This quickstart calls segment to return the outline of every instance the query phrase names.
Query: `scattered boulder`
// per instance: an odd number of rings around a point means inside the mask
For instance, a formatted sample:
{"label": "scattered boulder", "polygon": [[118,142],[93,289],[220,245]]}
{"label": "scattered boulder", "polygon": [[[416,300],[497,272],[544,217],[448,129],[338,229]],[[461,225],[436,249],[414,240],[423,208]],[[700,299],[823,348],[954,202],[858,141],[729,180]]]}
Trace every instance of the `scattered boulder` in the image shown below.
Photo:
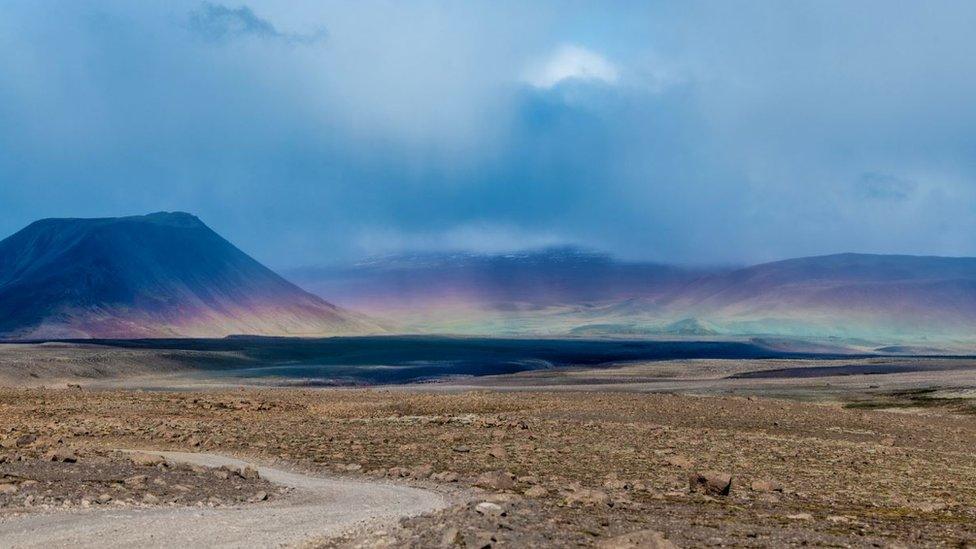
{"label": "scattered boulder", "polygon": [[0,495],[17,493],[19,487],[15,484],[9,483],[0,484]]}
{"label": "scattered boulder", "polygon": [[[257,480],[261,478],[259,473],[257,469],[253,467],[249,466],[245,466],[237,469],[237,474],[242,478],[246,480]],[[356,466],[359,468],[355,470],[361,469],[361,466]]]}
{"label": "scattered boulder", "polygon": [[133,488],[137,488],[144,487],[148,481],[148,477],[145,475],[134,475],[123,480],[123,484]]}
{"label": "scattered boulder", "polygon": [[689,491],[692,493],[703,493],[707,495],[715,495],[726,496],[730,495],[732,488],[732,476],[729,474],[711,471],[695,472],[689,475]]}
{"label": "scattered boulder", "polygon": [[493,471],[483,473],[477,477],[474,484],[479,487],[496,490],[510,490],[514,489],[515,485],[514,479],[512,475],[504,471]]}
{"label": "scattered boulder", "polygon": [[758,492],[784,492],[784,487],[780,482],[769,480],[754,480],[750,486],[751,490]]}
{"label": "scattered boulder", "polygon": [[537,485],[531,487],[524,491],[524,496],[532,498],[541,498],[546,497],[549,493],[547,489],[541,486]]}
{"label": "scattered boulder", "polygon": [[501,516],[505,514],[504,508],[496,503],[488,502],[481,502],[475,506],[475,511],[486,516]]}
{"label": "scattered boulder", "polygon": [[453,446],[452,450],[457,453],[466,453],[470,452],[470,448],[468,446],[464,445]]}
{"label": "scattered boulder", "polygon": [[430,464],[423,464],[415,467],[410,470],[410,477],[417,479],[426,479],[432,476],[433,470],[433,466]]}
{"label": "scattered boulder", "polygon": [[440,545],[443,547],[451,547],[459,545],[463,543],[463,536],[458,528],[453,527],[445,530],[441,536]]}
{"label": "scattered boulder", "polygon": [[110,503],[113,499],[113,497],[107,493],[103,493],[96,498],[96,502],[100,504],[106,504]]}
{"label": "scattered boulder", "polygon": [[677,546],[671,542],[660,532],[653,530],[647,529],[633,532],[600,541],[595,545],[599,549],[677,549]]}
{"label": "scattered boulder", "polygon": [[459,476],[456,472],[450,471],[441,472],[432,474],[430,478],[435,481],[453,483],[451,482],[456,482],[459,480]]}
{"label": "scattered boulder", "polygon": [[51,451],[45,454],[45,460],[66,463],[74,463],[78,461],[77,455],[73,452],[64,448],[60,448]]}
{"label": "scattered boulder", "polygon": [[612,506],[613,502],[609,495],[606,491],[598,489],[579,489],[569,494],[566,498],[565,504],[571,506],[577,505],[592,506]]}
{"label": "scattered boulder", "polygon": [[37,436],[31,434],[27,434],[18,437],[12,441],[12,446],[17,448],[21,448],[29,446],[37,440]]}
{"label": "scattered boulder", "polygon": [[387,472],[388,476],[395,478],[408,477],[410,473],[409,469],[401,467],[390,467]]}
{"label": "scattered boulder", "polygon": [[488,451],[488,455],[496,459],[503,460],[507,460],[508,456],[507,452],[504,447],[497,445],[492,447]]}
{"label": "scattered boulder", "polygon": [[813,520],[813,515],[809,513],[799,513],[795,514],[787,515],[786,518],[793,520],[806,521]]}

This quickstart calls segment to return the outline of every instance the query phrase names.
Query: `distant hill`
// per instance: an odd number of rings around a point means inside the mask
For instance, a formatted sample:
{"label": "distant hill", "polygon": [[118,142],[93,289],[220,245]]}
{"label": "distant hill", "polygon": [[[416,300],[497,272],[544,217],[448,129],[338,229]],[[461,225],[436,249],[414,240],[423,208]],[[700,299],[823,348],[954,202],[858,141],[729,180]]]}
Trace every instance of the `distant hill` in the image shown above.
{"label": "distant hill", "polygon": [[229,243],[191,214],[162,212],[144,216],[94,219],[47,219],[38,221],[0,242],[0,338],[35,338],[102,337],[108,338],[225,336],[231,334],[280,335],[323,335],[374,332],[379,329],[365,318],[341,309],[283,279]]}
{"label": "distant hill", "polygon": [[407,331],[497,334],[502,335],[525,334],[640,337],[649,336],[784,336],[865,339],[865,343],[976,338],[976,258],[843,254],[785,260],[736,269],[690,269],[661,264],[620,262],[606,255],[567,248],[504,255],[436,254],[385,257],[341,268],[293,270],[292,276],[320,295],[334,296],[339,302],[394,319]]}
{"label": "distant hill", "polygon": [[367,310],[382,310],[404,308],[422,308],[451,305],[507,310],[622,300],[634,297],[654,298],[663,296],[710,271],[689,269],[663,264],[621,262],[608,255],[570,247],[559,247],[525,252],[502,254],[438,253],[397,255],[373,258],[348,266],[303,268],[287,272],[290,278],[321,295],[328,295],[338,303]]}
{"label": "distant hill", "polygon": [[657,301],[656,306],[670,313],[709,319],[724,326],[730,332],[836,335],[970,336],[976,326],[976,258],[959,258],[892,255],[839,254],[777,261],[704,277]]}

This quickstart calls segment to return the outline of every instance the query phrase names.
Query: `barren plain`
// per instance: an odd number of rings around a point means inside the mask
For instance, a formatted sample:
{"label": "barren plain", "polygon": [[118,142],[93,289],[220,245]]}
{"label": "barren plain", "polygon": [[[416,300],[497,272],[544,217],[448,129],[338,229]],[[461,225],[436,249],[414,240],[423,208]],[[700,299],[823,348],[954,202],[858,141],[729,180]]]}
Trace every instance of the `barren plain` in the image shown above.
{"label": "barren plain", "polygon": [[[0,543],[10,547],[18,524],[51,514],[151,512],[155,509],[258,509],[254,522],[271,521],[301,493],[261,475],[169,463],[137,465],[118,448],[221,454],[318,478],[419,489],[443,497],[443,505],[361,515],[320,535],[254,538],[254,544],[335,547],[524,547],[528,546],[685,547],[713,546],[976,547],[976,376],[968,359],[865,358],[833,361],[775,360],[737,361],[691,360],[631,363],[608,368],[567,368],[394,387],[307,389],[230,386],[227,381],[188,379],[179,360],[164,375],[132,364],[170,359],[125,351],[116,367],[110,356],[50,346],[51,353],[26,363],[4,354],[5,388],[0,390]],[[38,374],[57,355],[70,364],[59,377]],[[926,368],[903,371],[912,360]]]}

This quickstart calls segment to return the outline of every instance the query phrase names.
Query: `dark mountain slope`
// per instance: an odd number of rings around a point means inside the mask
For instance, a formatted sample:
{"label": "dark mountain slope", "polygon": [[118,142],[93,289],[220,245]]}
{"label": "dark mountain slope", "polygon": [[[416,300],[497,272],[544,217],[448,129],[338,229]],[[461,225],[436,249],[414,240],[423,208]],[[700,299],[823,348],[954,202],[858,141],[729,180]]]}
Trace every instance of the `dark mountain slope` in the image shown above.
{"label": "dark mountain slope", "polygon": [[274,335],[319,335],[361,333],[376,329],[368,322],[296,287],[233,246],[192,215],[181,213],[159,213],[143,216],[96,219],[49,219],[38,221],[0,242],[0,336],[11,338],[48,337],[113,337],[220,336],[235,333]]}

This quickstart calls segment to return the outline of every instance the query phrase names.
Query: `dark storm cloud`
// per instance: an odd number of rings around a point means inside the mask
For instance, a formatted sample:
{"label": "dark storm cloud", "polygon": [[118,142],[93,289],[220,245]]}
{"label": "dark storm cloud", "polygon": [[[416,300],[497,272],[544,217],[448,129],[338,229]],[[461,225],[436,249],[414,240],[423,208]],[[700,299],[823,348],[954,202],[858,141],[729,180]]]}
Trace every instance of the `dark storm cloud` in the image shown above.
{"label": "dark storm cloud", "polygon": [[[309,264],[412,248],[501,250],[553,244],[583,244],[633,258],[701,262],[740,262],[844,251],[976,255],[976,109],[976,57],[970,54],[976,5],[964,2],[807,2],[773,1],[586,4],[569,2],[354,2],[249,0],[246,4],[105,1],[73,3],[14,0],[0,19],[0,232],[8,234],[38,217],[119,215],[159,210],[190,210],[248,251],[277,266]],[[330,37],[314,47],[281,47],[312,41],[324,27]]]}

